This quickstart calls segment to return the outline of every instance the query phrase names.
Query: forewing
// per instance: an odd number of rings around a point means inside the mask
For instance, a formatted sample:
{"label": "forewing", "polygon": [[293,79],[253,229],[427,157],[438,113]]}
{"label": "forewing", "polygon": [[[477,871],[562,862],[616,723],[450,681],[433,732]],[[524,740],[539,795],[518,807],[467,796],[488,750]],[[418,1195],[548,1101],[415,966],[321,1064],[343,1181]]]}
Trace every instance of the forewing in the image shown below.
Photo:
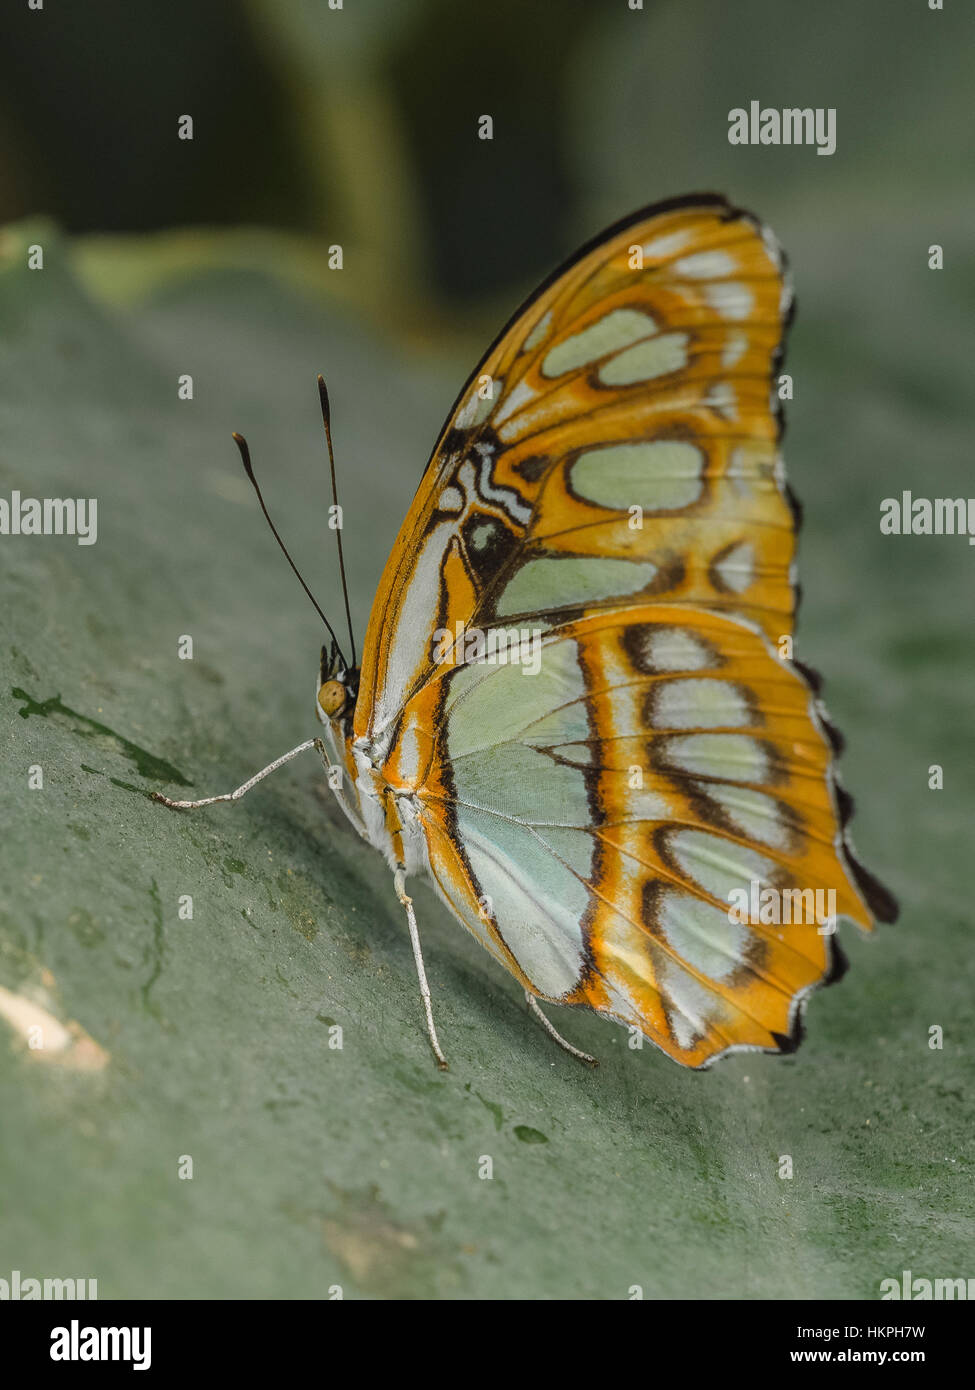
{"label": "forewing", "polygon": [[774,386],[790,304],[781,255],[768,229],[716,196],[701,195],[644,211],[604,234],[552,277],[518,312],[469,379],[444,428],[380,582],[368,629],[355,720],[356,735],[381,735],[433,670],[437,631],[527,620],[549,626],[591,608],[664,601],[744,615],[774,638],[791,632],[795,599],[790,582],[796,520],[780,466]]}

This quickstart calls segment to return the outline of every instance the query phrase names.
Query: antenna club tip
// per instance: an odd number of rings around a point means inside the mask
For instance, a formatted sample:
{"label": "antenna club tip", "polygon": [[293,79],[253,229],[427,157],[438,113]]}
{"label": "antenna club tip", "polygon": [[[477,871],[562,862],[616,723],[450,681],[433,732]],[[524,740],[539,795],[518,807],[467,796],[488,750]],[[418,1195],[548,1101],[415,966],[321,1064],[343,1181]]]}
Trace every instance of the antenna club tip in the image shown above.
{"label": "antenna club tip", "polygon": [[254,478],[247,442],[242,435],[234,430],[232,437],[240,453],[245,470],[256,488],[256,482]]}

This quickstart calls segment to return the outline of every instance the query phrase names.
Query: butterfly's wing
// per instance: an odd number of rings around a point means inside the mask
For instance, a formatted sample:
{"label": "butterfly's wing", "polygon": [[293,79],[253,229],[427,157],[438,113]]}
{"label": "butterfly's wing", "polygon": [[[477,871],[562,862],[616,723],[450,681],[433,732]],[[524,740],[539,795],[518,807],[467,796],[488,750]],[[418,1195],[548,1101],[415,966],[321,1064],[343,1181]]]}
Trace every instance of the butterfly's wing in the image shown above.
{"label": "butterfly's wing", "polygon": [[727,609],[752,618],[772,637],[791,632],[795,597],[790,582],[796,520],[778,462],[779,422],[769,396],[791,304],[780,253],[769,232],[718,197],[706,194],[651,208],[606,233],[558,272],[520,309],[467,382],[441,434],[378,587],[367,634],[355,720],[356,735],[381,732],[429,673],[435,630],[461,622],[480,625],[646,598]]}
{"label": "butterfly's wing", "polygon": [[598,611],[547,631],[536,675],[513,664],[445,668],[424,687],[423,704],[437,727],[418,791],[433,873],[442,895],[467,927],[535,994],[564,1003],[584,1003],[642,1031],[678,1061],[699,1067],[731,1047],[786,1048],[795,1034],[798,1003],[831,969],[831,932],[839,914],[871,927],[870,896],[883,911],[884,899],[848,856],[842,833],[844,809],[832,779],[830,735],[803,674],[782,661],[758,629],[722,614],[650,604]]}
{"label": "butterfly's wing", "polygon": [[[830,939],[813,927],[732,930],[724,890],[743,883],[835,891],[838,909],[868,927],[873,918],[849,867],[826,733],[805,679],[773,646],[793,631],[796,510],[782,477],[773,386],[791,303],[780,254],[769,232],[719,198],[704,195],[651,209],[604,234],[552,278],[517,314],[465,386],[440,438],[381,581],[367,636],[353,732],[395,789],[413,793],[434,879],[455,913],[528,988],[546,998],[585,1003],[640,1027],[674,1057],[697,1066],[734,1044],[780,1048],[793,1029],[797,999],[830,970]],[[465,665],[445,634],[512,629],[542,633],[541,668],[532,676],[520,665]]]}

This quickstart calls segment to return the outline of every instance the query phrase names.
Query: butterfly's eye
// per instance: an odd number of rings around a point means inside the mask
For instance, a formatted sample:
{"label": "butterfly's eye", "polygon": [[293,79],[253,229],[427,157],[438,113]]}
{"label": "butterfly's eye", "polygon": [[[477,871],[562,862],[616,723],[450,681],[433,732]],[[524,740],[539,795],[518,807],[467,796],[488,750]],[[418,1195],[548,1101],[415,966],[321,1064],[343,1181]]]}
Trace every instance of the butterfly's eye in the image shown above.
{"label": "butterfly's eye", "polygon": [[333,718],[340,714],[345,704],[347,696],[347,690],[344,684],[337,680],[328,680],[321,685],[318,694],[318,702],[322,710],[329,718]]}

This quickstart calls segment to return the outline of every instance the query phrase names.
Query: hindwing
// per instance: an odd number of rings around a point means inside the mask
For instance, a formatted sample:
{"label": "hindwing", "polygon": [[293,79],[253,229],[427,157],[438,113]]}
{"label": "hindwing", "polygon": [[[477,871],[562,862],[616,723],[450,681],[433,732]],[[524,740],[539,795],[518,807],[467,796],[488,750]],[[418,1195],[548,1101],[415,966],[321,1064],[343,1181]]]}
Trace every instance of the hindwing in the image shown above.
{"label": "hindwing", "polygon": [[844,838],[845,808],[833,778],[831,735],[803,673],[780,659],[757,627],[722,615],[650,605],[589,613],[546,634],[536,675],[513,663],[443,667],[408,707],[408,726],[436,728],[416,784],[435,882],[458,918],[535,994],[564,1003],[584,1003],[640,1030],[676,1059],[698,1067],[733,1047],[785,1048],[794,1036],[799,1000],[832,969],[832,933],[841,914],[870,929],[873,912],[890,917],[893,903],[854,861]]}

